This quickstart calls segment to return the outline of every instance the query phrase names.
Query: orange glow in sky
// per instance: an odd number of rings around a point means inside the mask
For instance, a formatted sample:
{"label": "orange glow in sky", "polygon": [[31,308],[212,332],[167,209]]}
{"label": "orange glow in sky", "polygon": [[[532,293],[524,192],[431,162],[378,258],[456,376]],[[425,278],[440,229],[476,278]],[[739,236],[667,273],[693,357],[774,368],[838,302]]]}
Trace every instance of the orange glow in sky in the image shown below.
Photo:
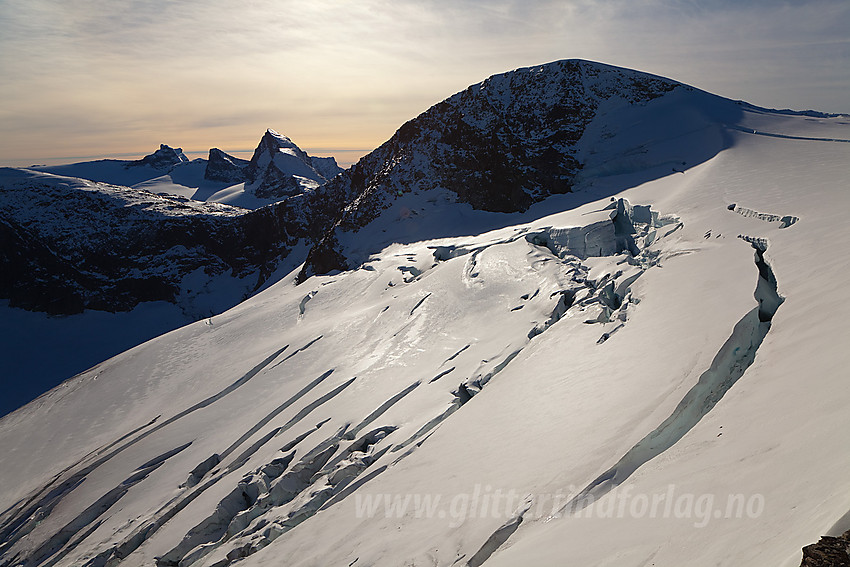
{"label": "orange glow in sky", "polygon": [[690,2],[682,0],[462,1],[373,0],[304,2],[295,0],[143,2],[124,0],[2,0],[0,12],[0,166],[149,154],[162,143],[205,154],[211,146],[236,154],[253,149],[267,127],[281,131],[312,155],[335,155],[345,166],[384,141],[404,122],[452,94],[495,73],[564,58],[584,58],[663,75],[722,95],[771,107],[850,112],[850,3],[843,0],[803,2]]}

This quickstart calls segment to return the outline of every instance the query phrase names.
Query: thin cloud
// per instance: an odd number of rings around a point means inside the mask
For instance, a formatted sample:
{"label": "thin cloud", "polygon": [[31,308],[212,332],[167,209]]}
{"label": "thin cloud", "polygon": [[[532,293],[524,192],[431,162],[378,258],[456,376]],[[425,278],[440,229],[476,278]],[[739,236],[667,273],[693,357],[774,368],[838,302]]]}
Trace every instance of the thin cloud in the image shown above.
{"label": "thin cloud", "polygon": [[251,146],[266,127],[281,129],[302,145],[321,147],[374,147],[387,139],[400,124],[457,91],[498,72],[564,58],[586,58],[664,75],[722,95],[767,106],[850,111],[850,38],[850,3],[834,0],[808,2],[647,0],[501,1],[326,0],[322,2],[191,0],[181,2],[114,0],[6,0],[0,3],[0,91],[0,161],[36,157],[86,145],[86,153],[146,151],[165,138],[193,152],[214,146]]}

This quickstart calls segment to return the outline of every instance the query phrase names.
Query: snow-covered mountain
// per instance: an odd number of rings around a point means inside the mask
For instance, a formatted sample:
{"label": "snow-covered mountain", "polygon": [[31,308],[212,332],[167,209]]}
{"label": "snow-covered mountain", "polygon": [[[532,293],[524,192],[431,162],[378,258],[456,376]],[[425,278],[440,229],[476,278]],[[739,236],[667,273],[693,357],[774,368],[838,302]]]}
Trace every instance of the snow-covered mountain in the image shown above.
{"label": "snow-covered mountain", "polygon": [[[246,190],[261,198],[282,199],[314,189],[342,171],[336,165],[332,158],[324,158],[324,162],[310,157],[287,137],[269,129],[264,135],[246,169]],[[327,178],[316,168],[317,163],[325,172]]]}
{"label": "snow-covered mountain", "polygon": [[221,219],[263,219],[300,243],[286,257],[307,259],[278,282],[226,312],[163,335],[96,366],[0,420],[0,565],[196,565],[556,565],[800,565],[802,546],[850,530],[850,454],[840,433],[849,427],[845,306],[840,294],[850,266],[841,251],[848,245],[850,117],[776,112],[720,98],[669,80],[596,63],[567,61],[497,75],[431,108],[340,177],[251,214]]}
{"label": "snow-covered mountain", "polygon": [[[571,192],[577,183],[635,171],[647,180],[701,164],[729,144],[723,138],[723,124],[733,123],[741,117],[743,106],[678,83],[644,73],[569,60],[494,76],[441,102],[406,124],[387,142],[329,184],[328,189],[357,196],[319,247],[314,248],[305,268],[305,275],[356,266],[374,250],[401,237],[408,241],[442,235],[474,233],[482,227],[467,228],[462,220],[445,223],[445,215],[459,208],[444,204],[468,203],[475,209],[498,212],[520,212],[552,196]],[[363,240],[364,228],[374,236]]]}

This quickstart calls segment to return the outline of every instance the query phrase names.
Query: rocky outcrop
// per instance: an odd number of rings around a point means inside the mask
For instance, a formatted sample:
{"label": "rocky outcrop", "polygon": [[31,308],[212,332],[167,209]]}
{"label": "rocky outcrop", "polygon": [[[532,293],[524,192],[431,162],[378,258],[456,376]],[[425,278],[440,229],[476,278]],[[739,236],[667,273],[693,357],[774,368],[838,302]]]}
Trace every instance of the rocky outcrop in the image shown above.
{"label": "rocky outcrop", "polygon": [[209,155],[204,175],[205,180],[238,183],[245,181],[246,175],[246,169],[249,163],[248,161],[230,155],[217,148],[213,148],[209,150]]}
{"label": "rocky outcrop", "polygon": [[128,163],[128,167],[139,166],[148,166],[165,171],[169,170],[175,166],[180,164],[189,162],[188,158],[184,155],[181,148],[173,148],[165,144],[161,144],[159,149],[139,160]]}
{"label": "rocky outcrop", "polygon": [[803,558],[801,563],[801,567],[850,567],[850,530],[838,537],[824,536],[816,543],[809,545],[803,548]]}

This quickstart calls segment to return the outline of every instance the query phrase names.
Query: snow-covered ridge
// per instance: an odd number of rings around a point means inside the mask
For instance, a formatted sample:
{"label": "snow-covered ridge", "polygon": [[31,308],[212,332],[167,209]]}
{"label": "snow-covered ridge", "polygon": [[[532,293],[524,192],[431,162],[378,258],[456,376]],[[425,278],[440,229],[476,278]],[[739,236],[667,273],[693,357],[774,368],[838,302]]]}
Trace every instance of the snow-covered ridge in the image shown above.
{"label": "snow-covered ridge", "polygon": [[[216,287],[214,279],[232,279],[240,283],[213,301],[217,310],[232,306],[263,283],[292,244],[284,234],[271,233],[262,237],[274,239],[274,246],[257,242],[245,220],[245,210],[216,203],[203,203],[180,197],[164,196],[133,189],[32,171],[5,168],[0,171],[0,203],[4,236],[2,247],[3,272],[14,277],[4,279],[2,296],[11,300],[11,305],[56,314],[76,313],[86,309],[126,311],[145,301],[176,301],[185,286]],[[199,304],[195,317],[210,315]]]}
{"label": "snow-covered ridge", "polygon": [[[475,209],[502,213],[521,212],[553,195],[572,192],[587,185],[590,177],[641,172],[646,180],[698,165],[726,147],[721,134],[724,122],[735,122],[742,112],[736,103],[654,75],[581,60],[566,60],[496,75],[447,99],[402,126],[391,139],[325,186],[325,192],[339,192],[354,196],[322,243],[311,251],[303,275],[355,267],[370,251],[362,244],[364,226],[380,224],[388,239],[404,231],[401,227],[384,226],[404,208],[416,215],[407,225],[421,225],[442,214],[435,202],[467,203]],[[440,230],[432,221],[428,227],[414,230],[417,235],[426,236]]]}

